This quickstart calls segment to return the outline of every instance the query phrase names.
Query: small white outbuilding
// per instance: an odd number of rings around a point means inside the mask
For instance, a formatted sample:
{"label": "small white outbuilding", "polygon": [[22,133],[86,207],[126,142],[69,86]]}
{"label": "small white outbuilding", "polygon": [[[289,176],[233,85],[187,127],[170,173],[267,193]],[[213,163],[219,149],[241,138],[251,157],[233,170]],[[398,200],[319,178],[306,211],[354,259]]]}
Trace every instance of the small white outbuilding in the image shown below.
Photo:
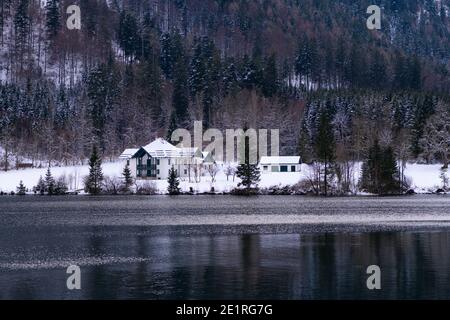
{"label": "small white outbuilding", "polygon": [[263,156],[260,161],[259,166],[262,173],[277,172],[301,172],[301,160],[300,156]]}

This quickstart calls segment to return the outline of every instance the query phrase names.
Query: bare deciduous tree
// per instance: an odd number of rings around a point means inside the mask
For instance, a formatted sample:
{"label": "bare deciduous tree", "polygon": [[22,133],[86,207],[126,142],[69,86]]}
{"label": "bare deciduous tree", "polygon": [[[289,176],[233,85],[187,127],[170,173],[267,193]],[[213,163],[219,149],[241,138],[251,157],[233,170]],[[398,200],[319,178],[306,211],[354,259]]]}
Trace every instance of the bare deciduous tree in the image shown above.
{"label": "bare deciduous tree", "polygon": [[219,171],[220,171],[219,168],[216,163],[211,164],[207,165],[207,170],[211,178],[211,181],[213,184],[216,180],[216,176]]}
{"label": "bare deciduous tree", "polygon": [[233,180],[234,182],[234,177],[236,173],[236,167],[230,163],[227,163],[226,167],[225,168],[225,174],[227,178],[227,182],[229,180],[229,176],[233,176]]}

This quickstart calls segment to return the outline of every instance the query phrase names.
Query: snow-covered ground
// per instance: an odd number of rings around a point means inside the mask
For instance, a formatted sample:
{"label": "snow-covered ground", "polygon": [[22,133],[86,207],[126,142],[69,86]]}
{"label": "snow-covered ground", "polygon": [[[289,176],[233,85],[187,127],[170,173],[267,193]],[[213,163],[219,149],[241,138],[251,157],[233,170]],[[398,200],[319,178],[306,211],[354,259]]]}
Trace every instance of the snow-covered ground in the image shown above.
{"label": "snow-covered ground", "polygon": [[[0,173],[0,191],[6,192],[15,191],[21,180],[27,188],[31,189],[36,185],[41,175],[44,178],[48,168],[32,168],[34,169],[12,170],[6,172],[2,171]],[[52,167],[51,172],[53,177],[57,178],[64,175],[69,183],[69,189],[72,190],[82,189],[83,185],[82,181],[84,176],[88,175],[89,171],[89,167],[86,165],[82,166]],[[112,176],[121,176],[121,168],[120,163],[104,163],[102,167],[105,175]]]}
{"label": "snow-covered ground", "polygon": [[439,188],[443,186],[440,177],[440,170],[443,165],[435,164],[431,165],[419,164],[414,164],[412,165],[408,165],[406,169],[406,176],[411,179],[411,187],[418,193],[426,193],[432,190],[434,191]]}
{"label": "snow-covered ground", "polygon": [[[441,165],[437,164],[433,165],[413,164],[408,164],[406,171],[406,176],[410,179],[413,189],[418,193],[426,193],[435,190],[442,185],[439,177]],[[0,191],[6,192],[15,191],[21,180],[30,191],[37,183],[40,176],[44,177],[47,170],[46,168],[33,168],[35,169],[13,170],[6,172],[0,171]],[[224,172],[219,172],[216,177],[216,181],[212,185],[210,176],[206,173],[202,178],[200,183],[190,182],[185,179],[181,181],[180,186],[183,191],[189,191],[191,187],[195,192],[209,192],[213,185],[216,192],[225,192],[229,191],[235,187],[240,180],[236,177],[234,183],[230,176],[228,182]],[[261,180],[259,186],[263,188],[278,185],[292,185],[306,178],[309,171],[309,167],[303,163],[301,172],[293,173],[271,173],[261,174]],[[83,177],[88,175],[89,169],[87,165],[83,166],[51,167],[52,175],[56,178],[64,175],[69,185],[69,190],[79,190],[83,188]],[[115,177],[121,177],[122,165],[120,162],[109,162],[102,165],[104,176]],[[165,193],[167,189],[167,182],[163,180],[152,181],[161,193]],[[359,175],[358,171],[355,175]]]}

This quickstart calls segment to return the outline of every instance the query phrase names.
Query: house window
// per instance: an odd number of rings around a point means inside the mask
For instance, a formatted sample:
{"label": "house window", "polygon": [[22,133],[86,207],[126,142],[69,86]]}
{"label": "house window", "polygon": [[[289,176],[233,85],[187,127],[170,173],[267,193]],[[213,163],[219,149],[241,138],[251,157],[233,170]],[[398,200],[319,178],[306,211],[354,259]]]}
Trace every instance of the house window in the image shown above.
{"label": "house window", "polygon": [[160,165],[160,159],[158,159],[160,158],[156,159],[156,164],[159,165]]}
{"label": "house window", "polygon": [[168,159],[168,165],[171,165],[171,159]]}
{"label": "house window", "polygon": [[295,172],[296,170],[296,166],[291,166],[291,172]]}
{"label": "house window", "polygon": [[142,176],[142,171],[141,173],[142,167],[141,168],[142,162],[142,158],[138,158],[137,161],[137,176],[140,177]]}
{"label": "house window", "polygon": [[288,172],[288,166],[280,166],[280,171],[283,172]]}
{"label": "house window", "polygon": [[147,177],[151,177],[152,176],[151,163],[151,158],[148,158],[147,161]]}
{"label": "house window", "polygon": [[126,163],[127,163],[128,167],[130,164],[130,160],[128,159]]}
{"label": "house window", "polygon": [[187,173],[187,169],[184,169],[184,173],[186,176]]}
{"label": "house window", "polygon": [[266,171],[268,170],[268,166],[263,166],[263,170]]}
{"label": "house window", "polygon": [[272,166],[271,169],[272,172],[279,172],[279,167],[277,166]]}
{"label": "house window", "polygon": [[158,168],[156,171],[157,175],[161,174],[160,173],[160,170]]}

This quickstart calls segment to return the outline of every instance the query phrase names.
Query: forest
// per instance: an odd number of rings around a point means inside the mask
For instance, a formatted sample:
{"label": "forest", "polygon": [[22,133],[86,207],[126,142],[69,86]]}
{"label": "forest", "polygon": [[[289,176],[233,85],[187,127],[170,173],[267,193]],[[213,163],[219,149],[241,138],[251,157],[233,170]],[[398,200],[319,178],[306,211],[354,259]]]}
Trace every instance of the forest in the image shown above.
{"label": "forest", "polygon": [[[280,155],[299,155],[308,163],[333,163],[333,174],[337,174],[344,185],[355,162],[367,160],[371,156],[397,161],[399,173],[407,161],[449,163],[450,153],[450,0],[376,0],[382,11],[382,30],[367,30],[366,25],[368,1],[334,0],[57,0],[1,0],[0,17],[0,164],[3,170],[10,169],[25,159],[36,164],[85,164],[93,147],[97,146],[103,158],[115,160],[124,148],[144,145],[156,137],[168,137],[175,128],[192,129],[194,120],[202,120],[204,128],[280,128]],[[68,30],[66,8],[73,4],[79,5],[81,12],[81,30]]]}

